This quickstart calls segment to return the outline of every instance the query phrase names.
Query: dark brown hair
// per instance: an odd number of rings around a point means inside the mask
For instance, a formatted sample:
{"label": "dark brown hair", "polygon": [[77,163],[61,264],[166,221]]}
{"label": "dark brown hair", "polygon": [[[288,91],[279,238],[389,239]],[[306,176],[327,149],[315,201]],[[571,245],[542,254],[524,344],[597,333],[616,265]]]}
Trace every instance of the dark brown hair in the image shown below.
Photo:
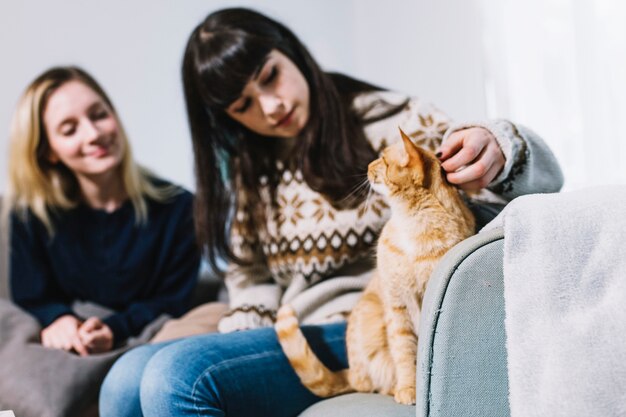
{"label": "dark brown hair", "polygon": [[[244,87],[272,50],[278,50],[290,59],[305,77],[310,89],[310,117],[298,138],[296,162],[307,184],[314,190],[323,194],[333,203],[340,203],[363,179],[368,165],[376,156],[363,131],[364,119],[351,108],[354,97],[361,92],[381,90],[377,87],[342,75],[323,72],[306,48],[290,30],[280,23],[252,10],[239,8],[221,10],[211,14],[191,33],[184,56],[182,72],[187,111],[195,157],[196,191],[195,221],[199,242],[206,251],[210,263],[216,270],[220,259],[245,262],[235,256],[229,244],[228,224],[236,205],[234,189],[237,175],[250,198],[252,207],[260,207],[258,189],[259,176],[267,176],[272,193],[278,181],[275,164],[277,141],[272,138],[262,137],[232,120],[224,109],[239,97]],[[352,200],[353,205],[362,200],[364,196],[357,194]],[[399,110],[402,106],[390,108],[390,114]]]}

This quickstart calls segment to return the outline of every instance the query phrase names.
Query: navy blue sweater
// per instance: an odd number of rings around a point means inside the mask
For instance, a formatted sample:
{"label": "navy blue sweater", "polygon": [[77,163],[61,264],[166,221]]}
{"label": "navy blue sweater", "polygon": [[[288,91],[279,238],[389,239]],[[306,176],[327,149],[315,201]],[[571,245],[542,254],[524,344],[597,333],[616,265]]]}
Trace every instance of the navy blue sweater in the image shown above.
{"label": "navy blue sweater", "polygon": [[129,199],[115,212],[109,213],[83,205],[52,215],[56,233],[51,238],[43,224],[31,213],[25,222],[13,214],[11,232],[10,276],[12,297],[17,304],[36,317],[44,328],[60,316],[74,313],[71,308],[72,301],[90,301],[112,309],[115,313],[103,319],[113,332],[115,343],[120,343],[130,336],[137,335],[150,322],[164,312],[177,317],[186,311],[197,280],[200,258],[195,239],[192,216],[192,195],[184,190],[165,204],[146,199],[148,210],[148,221],[144,224],[137,224],[133,206]]}

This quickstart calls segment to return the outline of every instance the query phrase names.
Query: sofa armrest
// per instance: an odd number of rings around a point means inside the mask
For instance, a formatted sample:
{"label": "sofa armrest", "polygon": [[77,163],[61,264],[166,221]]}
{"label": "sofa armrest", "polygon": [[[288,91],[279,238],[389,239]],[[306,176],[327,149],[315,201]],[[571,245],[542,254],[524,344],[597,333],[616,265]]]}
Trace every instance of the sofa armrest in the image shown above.
{"label": "sofa armrest", "polygon": [[508,384],[504,321],[504,305],[502,264],[503,250],[503,236],[501,228],[474,236],[462,242],[449,251],[433,272],[424,297],[419,331],[417,377],[417,416],[452,416],[456,415],[488,417],[509,415]]}
{"label": "sofa armrest", "polygon": [[417,364],[417,407],[408,407],[394,403],[392,398],[376,394],[350,394],[323,401],[307,409],[299,417],[312,417],[334,415],[362,417],[371,416],[407,416],[412,415],[446,417],[459,415],[480,417],[509,416],[508,385],[504,322],[504,304],[502,262],[503,246],[503,234],[500,228],[467,239],[449,251],[432,273],[423,302],[419,333]]}

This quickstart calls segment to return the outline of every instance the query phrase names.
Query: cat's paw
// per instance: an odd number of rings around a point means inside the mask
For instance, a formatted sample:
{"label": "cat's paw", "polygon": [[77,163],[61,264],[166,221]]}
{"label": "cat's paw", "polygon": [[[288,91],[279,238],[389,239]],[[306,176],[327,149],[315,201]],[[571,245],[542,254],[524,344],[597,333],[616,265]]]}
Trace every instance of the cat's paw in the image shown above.
{"label": "cat's paw", "polygon": [[281,306],[278,311],[277,314],[277,320],[286,320],[292,317],[297,320],[297,316],[295,311],[291,305],[287,304]]}
{"label": "cat's paw", "polygon": [[370,378],[366,376],[351,376],[350,381],[350,385],[358,392],[373,392],[374,388]]}
{"label": "cat's paw", "polygon": [[394,397],[395,401],[402,404],[411,405],[415,404],[416,400],[416,394],[415,387],[405,387],[396,391]]}

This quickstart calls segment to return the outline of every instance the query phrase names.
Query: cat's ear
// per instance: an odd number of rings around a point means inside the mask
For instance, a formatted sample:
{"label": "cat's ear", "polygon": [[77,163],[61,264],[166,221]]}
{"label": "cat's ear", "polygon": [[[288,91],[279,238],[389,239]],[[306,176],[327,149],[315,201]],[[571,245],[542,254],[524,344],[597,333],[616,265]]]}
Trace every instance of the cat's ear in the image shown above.
{"label": "cat's ear", "polygon": [[399,130],[404,144],[404,148],[407,156],[406,161],[402,161],[402,166],[407,166],[411,160],[417,161],[421,161],[421,156],[418,148],[403,131],[400,127]]}

